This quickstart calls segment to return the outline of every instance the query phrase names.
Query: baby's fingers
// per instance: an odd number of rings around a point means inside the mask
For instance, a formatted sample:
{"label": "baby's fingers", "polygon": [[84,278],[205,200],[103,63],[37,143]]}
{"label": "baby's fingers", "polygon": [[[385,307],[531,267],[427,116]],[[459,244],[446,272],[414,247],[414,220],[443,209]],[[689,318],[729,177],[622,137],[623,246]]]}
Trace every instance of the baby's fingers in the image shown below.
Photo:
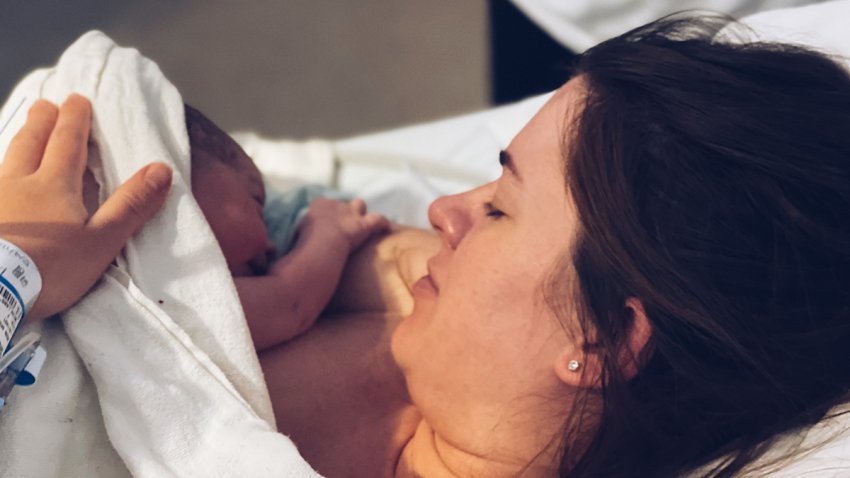
{"label": "baby's fingers", "polygon": [[367,206],[364,200],[359,198],[355,198],[349,202],[349,206],[353,212],[362,215],[366,214],[367,210]]}
{"label": "baby's fingers", "polygon": [[352,251],[358,248],[372,236],[381,232],[389,229],[391,223],[383,216],[376,213],[370,213],[358,217],[356,223],[350,223],[353,228],[349,230],[347,235]]}
{"label": "baby's fingers", "polygon": [[387,230],[390,228],[390,221],[380,214],[376,213],[370,213],[363,216],[363,221],[366,227],[370,234]]}

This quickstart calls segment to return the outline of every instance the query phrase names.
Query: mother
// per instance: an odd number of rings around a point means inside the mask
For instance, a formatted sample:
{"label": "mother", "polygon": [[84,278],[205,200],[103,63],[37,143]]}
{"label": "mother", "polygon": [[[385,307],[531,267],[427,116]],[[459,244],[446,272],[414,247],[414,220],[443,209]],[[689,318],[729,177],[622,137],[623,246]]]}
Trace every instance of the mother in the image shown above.
{"label": "mother", "polygon": [[499,157],[504,172],[498,180],[469,192],[436,200],[428,215],[440,239],[408,232],[377,245],[392,258],[406,248],[437,251],[427,262],[427,275],[412,285],[413,307],[387,311],[325,321],[303,338],[262,356],[281,431],[290,434],[308,461],[328,476],[472,476],[675,477],[723,457],[699,471],[706,476],[730,476],[755,459],[779,433],[816,422],[847,397],[850,389],[850,213],[850,76],[825,55],[786,45],[751,43],[739,45],[716,40],[722,19],[665,19],[601,44],[581,56],[576,76],[559,90]]}

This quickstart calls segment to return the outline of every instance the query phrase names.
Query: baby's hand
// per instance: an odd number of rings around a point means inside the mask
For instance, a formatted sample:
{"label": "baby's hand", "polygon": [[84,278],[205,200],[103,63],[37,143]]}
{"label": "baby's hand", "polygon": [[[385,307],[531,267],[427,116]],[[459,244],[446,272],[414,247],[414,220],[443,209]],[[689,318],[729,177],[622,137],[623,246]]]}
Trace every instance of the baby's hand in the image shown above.
{"label": "baby's hand", "polygon": [[355,199],[347,203],[340,201],[320,198],[312,202],[300,227],[312,227],[324,234],[339,234],[347,243],[350,251],[354,251],[373,234],[388,229],[390,225],[389,221],[382,215],[375,213],[367,213],[366,203],[361,199]]}

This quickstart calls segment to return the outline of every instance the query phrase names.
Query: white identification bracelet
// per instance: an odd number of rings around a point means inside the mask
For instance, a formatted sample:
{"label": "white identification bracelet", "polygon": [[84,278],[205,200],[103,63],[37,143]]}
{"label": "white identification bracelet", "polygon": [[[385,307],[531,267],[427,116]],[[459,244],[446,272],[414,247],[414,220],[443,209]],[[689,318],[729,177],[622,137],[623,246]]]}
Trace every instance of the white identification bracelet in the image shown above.
{"label": "white identification bracelet", "polygon": [[42,280],[39,272],[35,264],[27,254],[11,242],[0,238],[0,357],[9,351],[10,344],[18,328],[38,297],[42,286]]}

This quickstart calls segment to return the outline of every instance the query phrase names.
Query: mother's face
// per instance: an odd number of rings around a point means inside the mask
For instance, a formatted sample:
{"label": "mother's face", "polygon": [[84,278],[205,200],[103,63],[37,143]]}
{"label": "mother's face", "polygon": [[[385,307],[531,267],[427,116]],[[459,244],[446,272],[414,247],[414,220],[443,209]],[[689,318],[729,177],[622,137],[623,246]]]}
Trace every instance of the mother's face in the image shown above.
{"label": "mother's face", "polygon": [[404,371],[411,397],[436,430],[444,418],[447,425],[460,417],[474,419],[473,414],[502,414],[508,402],[560,385],[552,366],[574,341],[545,303],[541,288],[571,244],[578,224],[575,211],[565,187],[563,138],[572,109],[581,95],[581,85],[574,80],[561,89],[519,133],[502,156],[503,170],[500,179],[468,192],[438,199],[430,206],[429,219],[442,238],[442,250],[428,261],[429,274],[413,287],[414,311],[399,325],[393,337],[393,353]]}

